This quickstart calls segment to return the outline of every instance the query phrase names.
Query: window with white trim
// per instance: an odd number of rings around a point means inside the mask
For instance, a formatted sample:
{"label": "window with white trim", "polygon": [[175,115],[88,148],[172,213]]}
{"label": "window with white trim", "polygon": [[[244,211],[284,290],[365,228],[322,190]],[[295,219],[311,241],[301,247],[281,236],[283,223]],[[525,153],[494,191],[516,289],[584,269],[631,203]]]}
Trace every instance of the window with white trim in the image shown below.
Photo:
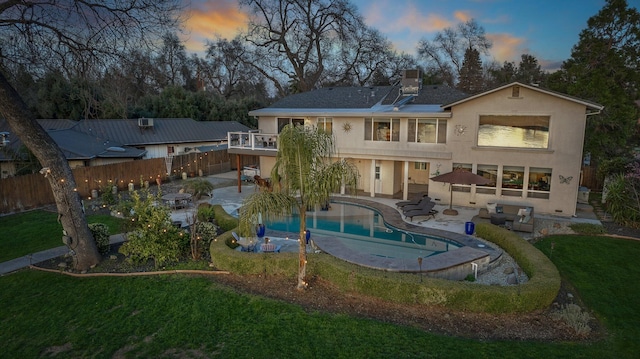
{"label": "window with white trim", "polygon": [[384,141],[399,142],[400,119],[378,118],[365,118],[365,140],[372,141]]}
{"label": "window with white trim", "polygon": [[407,142],[430,143],[446,143],[446,135],[447,121],[444,119],[408,119],[408,125]]}
{"label": "window with white trim", "polygon": [[297,125],[304,125],[306,121],[302,118],[279,118],[277,119],[278,123],[278,133],[280,133],[285,126],[290,124]]}
{"label": "window with white trim", "polygon": [[326,133],[331,134],[332,132],[332,118],[328,117],[318,117],[317,120],[317,128],[324,130]]}

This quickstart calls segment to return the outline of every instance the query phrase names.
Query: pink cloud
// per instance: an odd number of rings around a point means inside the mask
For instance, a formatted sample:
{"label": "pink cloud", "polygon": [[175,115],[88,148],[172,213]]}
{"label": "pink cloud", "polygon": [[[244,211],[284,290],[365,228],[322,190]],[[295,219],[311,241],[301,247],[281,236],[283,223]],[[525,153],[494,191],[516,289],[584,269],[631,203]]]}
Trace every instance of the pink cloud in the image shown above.
{"label": "pink cloud", "polygon": [[510,34],[502,33],[500,34],[486,34],[487,38],[492,41],[493,45],[490,51],[492,55],[497,61],[501,63],[505,61],[513,61],[518,62],[522,54],[526,52],[524,47],[526,42],[525,39],[516,37]]}
{"label": "pink cloud", "polygon": [[454,18],[460,22],[464,22],[463,23],[473,18],[473,17],[470,13],[466,11],[459,10],[454,12]]}
{"label": "pink cloud", "polygon": [[221,37],[230,39],[236,36],[248,23],[248,15],[239,8],[235,1],[216,1],[192,6],[189,12],[185,27],[187,31],[187,35],[185,39],[187,50],[197,52],[202,51],[207,40],[213,40],[217,37]]}

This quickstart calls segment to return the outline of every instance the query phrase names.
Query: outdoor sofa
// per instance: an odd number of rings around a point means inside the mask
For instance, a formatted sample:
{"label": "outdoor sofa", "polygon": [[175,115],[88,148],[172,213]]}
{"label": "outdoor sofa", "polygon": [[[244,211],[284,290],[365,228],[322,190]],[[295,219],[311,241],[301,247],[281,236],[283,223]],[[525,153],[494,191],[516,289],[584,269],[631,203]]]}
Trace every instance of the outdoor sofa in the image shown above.
{"label": "outdoor sofa", "polygon": [[478,215],[480,218],[491,219],[492,215],[496,216],[502,214],[504,219],[507,221],[513,221],[512,229],[516,231],[527,232],[534,232],[534,208],[531,206],[494,203],[489,203],[486,208],[481,208]]}

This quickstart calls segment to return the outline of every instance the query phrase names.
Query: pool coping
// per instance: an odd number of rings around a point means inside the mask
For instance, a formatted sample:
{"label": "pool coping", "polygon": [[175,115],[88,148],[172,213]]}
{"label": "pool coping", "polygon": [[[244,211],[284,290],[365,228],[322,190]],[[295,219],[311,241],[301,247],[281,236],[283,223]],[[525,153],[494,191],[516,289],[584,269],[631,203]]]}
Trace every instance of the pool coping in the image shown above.
{"label": "pool coping", "polygon": [[[463,266],[472,268],[471,262],[484,262],[483,269],[488,267],[502,256],[503,251],[473,236],[407,223],[402,217],[398,210],[385,204],[360,198],[343,196],[333,196],[330,201],[337,203],[355,204],[375,210],[382,214],[383,221],[390,226],[404,231],[441,238],[452,241],[462,246],[458,249],[433,255],[422,259],[422,261],[399,258],[380,257],[361,253],[348,248],[338,238],[323,236],[314,236],[313,241],[320,250],[343,260],[366,267],[387,271],[435,273],[455,269]],[[270,235],[277,235],[278,231],[271,231]]]}

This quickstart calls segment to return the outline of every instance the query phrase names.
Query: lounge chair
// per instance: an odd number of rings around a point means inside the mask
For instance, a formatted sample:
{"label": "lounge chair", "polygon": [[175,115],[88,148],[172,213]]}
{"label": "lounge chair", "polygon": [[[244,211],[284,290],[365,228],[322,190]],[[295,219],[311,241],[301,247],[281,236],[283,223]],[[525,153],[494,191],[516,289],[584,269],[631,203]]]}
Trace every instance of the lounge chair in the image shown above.
{"label": "lounge chair", "polygon": [[408,205],[400,208],[403,212],[403,213],[414,210],[418,210],[431,209],[435,206],[435,202],[434,202],[427,198],[428,199],[423,199],[419,204],[415,205]]}
{"label": "lounge chair", "polygon": [[418,217],[425,216],[431,218],[435,218],[435,216],[438,212],[438,211],[431,208],[429,209],[419,210],[415,210],[409,211],[405,213],[404,214],[407,219],[408,217],[410,221],[413,221],[413,217]]}
{"label": "lounge chair", "polygon": [[422,193],[410,199],[409,200],[396,202],[396,206],[399,207],[403,207],[409,205],[416,205],[420,203],[425,198],[430,200],[430,196],[429,198],[426,193]]}

